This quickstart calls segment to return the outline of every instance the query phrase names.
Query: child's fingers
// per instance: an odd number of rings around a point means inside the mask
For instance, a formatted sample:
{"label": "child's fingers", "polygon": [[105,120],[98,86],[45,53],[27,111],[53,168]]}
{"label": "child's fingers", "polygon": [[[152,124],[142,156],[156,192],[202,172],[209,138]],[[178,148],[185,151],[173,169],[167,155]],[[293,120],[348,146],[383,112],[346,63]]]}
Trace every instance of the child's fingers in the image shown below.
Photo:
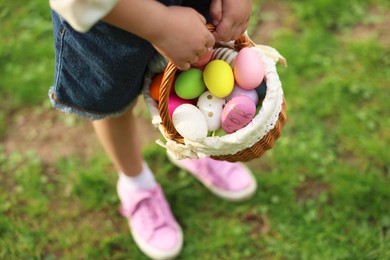
{"label": "child's fingers", "polygon": [[232,40],[236,40],[240,38],[245,32],[248,24],[248,21],[238,24],[229,23],[228,21],[224,21],[218,25],[215,32],[213,33],[215,38],[219,41],[227,42]]}
{"label": "child's fingers", "polygon": [[184,62],[186,63],[174,63],[176,67],[180,70],[188,70],[190,67],[191,66],[189,62]]}
{"label": "child's fingers", "polygon": [[214,0],[211,2],[210,9],[210,17],[211,15],[213,25],[216,26],[221,22],[222,18],[222,1],[220,0]]}
{"label": "child's fingers", "polygon": [[[215,43],[215,39],[212,33],[207,30],[209,29],[207,29],[205,25],[205,30],[206,31],[205,45],[204,52],[208,51],[207,50],[207,48],[213,47]],[[203,24],[206,25],[207,22],[204,16],[199,13],[197,13],[199,17]]]}
{"label": "child's fingers", "polygon": [[199,18],[203,24],[207,24],[205,23],[207,22],[204,16],[198,12],[196,12]]}
{"label": "child's fingers", "polygon": [[233,29],[234,31],[233,25],[229,20],[226,19],[221,22],[221,24],[220,22],[216,28],[215,32],[213,33],[215,38],[219,41],[226,42],[231,40],[234,32]]}

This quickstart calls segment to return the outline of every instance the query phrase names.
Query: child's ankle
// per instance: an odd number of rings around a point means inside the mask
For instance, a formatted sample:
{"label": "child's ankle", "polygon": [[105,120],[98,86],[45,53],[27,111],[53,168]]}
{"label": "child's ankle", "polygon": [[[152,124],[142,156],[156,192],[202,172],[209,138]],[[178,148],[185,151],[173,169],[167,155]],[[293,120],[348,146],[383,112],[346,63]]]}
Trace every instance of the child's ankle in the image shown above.
{"label": "child's ankle", "polygon": [[155,186],[156,185],[156,181],[153,174],[150,169],[146,163],[147,162],[143,162],[143,168],[141,172],[136,176],[128,176],[121,172],[118,173],[119,177],[119,182],[129,191],[135,191],[145,189],[149,189]]}

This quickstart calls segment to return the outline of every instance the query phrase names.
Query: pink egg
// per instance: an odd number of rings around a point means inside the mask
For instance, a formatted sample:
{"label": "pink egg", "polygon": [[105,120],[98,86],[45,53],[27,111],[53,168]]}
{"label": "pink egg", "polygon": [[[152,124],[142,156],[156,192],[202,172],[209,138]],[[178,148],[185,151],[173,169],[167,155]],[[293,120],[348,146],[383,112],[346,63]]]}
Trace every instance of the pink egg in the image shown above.
{"label": "pink egg", "polygon": [[264,77],[265,73],[264,65],[261,60],[257,54],[253,49],[249,48],[244,48],[239,51],[234,64],[234,76],[236,81],[239,86],[245,89],[253,89],[260,85]]}
{"label": "pink egg", "polygon": [[225,99],[227,102],[233,98],[240,95],[245,95],[247,96],[257,105],[259,98],[259,97],[255,89],[244,89],[239,86],[240,85],[234,84],[234,87],[230,95],[225,98]]}
{"label": "pink egg", "polygon": [[252,100],[247,96],[241,95],[231,99],[225,106],[222,112],[221,125],[224,131],[229,134],[234,132],[244,127],[250,123],[254,117],[256,113],[256,106]]}
{"label": "pink egg", "polygon": [[168,109],[170,117],[172,118],[172,115],[175,109],[179,106],[183,104],[192,104],[196,103],[192,100],[189,100],[183,99],[174,94],[173,94],[169,96],[168,105]]}
{"label": "pink egg", "polygon": [[208,50],[203,56],[199,57],[198,61],[195,63],[190,65],[193,67],[197,67],[202,69],[210,60],[212,56],[213,53],[212,48],[209,48]]}

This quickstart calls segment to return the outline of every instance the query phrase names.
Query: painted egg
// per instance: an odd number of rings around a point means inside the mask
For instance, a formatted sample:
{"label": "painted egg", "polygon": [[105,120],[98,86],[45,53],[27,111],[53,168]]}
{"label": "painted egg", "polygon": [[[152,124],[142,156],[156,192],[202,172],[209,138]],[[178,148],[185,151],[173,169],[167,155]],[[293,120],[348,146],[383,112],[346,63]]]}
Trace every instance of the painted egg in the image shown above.
{"label": "painted egg", "polygon": [[230,66],[225,61],[219,60],[213,60],[207,64],[204,70],[203,75],[204,80],[205,84],[209,91],[213,93],[217,97],[223,98],[229,95],[233,89],[234,83],[234,77],[233,72]]}
{"label": "painted egg", "polygon": [[238,53],[238,52],[230,48],[225,47],[222,47],[214,49],[212,55],[211,60],[222,60],[228,63],[233,70],[235,60]]}
{"label": "painted egg", "polygon": [[[161,84],[164,74],[165,73],[159,73],[153,77],[151,83],[149,87],[150,96],[156,101],[159,102],[160,96],[159,97],[160,93]],[[171,87],[169,93],[170,95],[175,93],[174,87]],[[175,74],[173,81],[173,86],[176,79],[176,75]]]}
{"label": "painted egg", "polygon": [[223,98],[219,98],[213,95],[210,91],[206,91],[199,97],[197,102],[197,106],[199,109],[203,114],[206,120],[208,128],[208,131],[214,131],[220,128],[220,123],[222,111],[225,101]]}
{"label": "painted egg", "polygon": [[225,98],[227,102],[233,98],[240,95],[245,95],[247,96],[257,105],[259,98],[257,93],[255,89],[244,89],[239,86],[236,84],[235,83],[233,90],[229,96]]}
{"label": "painted egg", "polygon": [[212,53],[212,48],[209,48],[205,54],[200,57],[199,58],[197,62],[193,64],[191,64],[191,66],[200,68],[201,69],[209,62],[212,56],[213,52]]}
{"label": "painted egg", "polygon": [[174,112],[172,116],[172,122],[175,128],[180,135],[186,139],[193,141],[199,141],[204,138],[207,137],[208,131],[207,127],[207,123],[202,113],[196,106],[189,104],[184,104],[177,107]]}
{"label": "painted egg", "polygon": [[192,104],[196,103],[192,100],[189,100],[183,99],[179,97],[178,96],[173,94],[174,95],[170,95],[168,101],[168,111],[171,118],[173,113],[177,107],[183,104]]}
{"label": "painted egg", "polygon": [[203,72],[199,69],[195,68],[191,68],[187,70],[180,73],[177,78],[175,82],[175,91],[178,96],[184,99],[193,99],[198,97],[205,91],[206,87],[203,81]]}
{"label": "painted egg", "polygon": [[224,131],[229,134],[234,132],[244,127],[249,124],[254,117],[256,112],[256,106],[250,98],[244,95],[240,95],[231,99],[229,102],[227,102],[222,112],[221,121],[221,125]]}
{"label": "painted egg", "polygon": [[164,74],[162,73],[161,73],[154,76],[150,85],[149,91],[150,89],[150,95],[154,100],[158,102],[159,100],[159,92],[162,79]]}
{"label": "painted egg", "polygon": [[253,89],[260,85],[260,84],[264,78],[265,73],[264,66],[261,60],[256,53],[252,48],[244,48],[239,51],[234,64],[234,76],[236,81],[239,86],[245,89]]}

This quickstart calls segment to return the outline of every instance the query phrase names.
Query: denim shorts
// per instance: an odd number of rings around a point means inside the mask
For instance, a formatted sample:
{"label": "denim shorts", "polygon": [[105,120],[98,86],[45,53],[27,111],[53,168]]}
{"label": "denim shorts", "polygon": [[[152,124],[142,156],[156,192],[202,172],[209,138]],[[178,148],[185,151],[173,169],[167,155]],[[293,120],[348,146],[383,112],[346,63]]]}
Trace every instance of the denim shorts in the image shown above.
{"label": "denim shorts", "polygon": [[[54,84],[49,91],[49,96],[53,106],[66,113],[73,113],[91,120],[95,120],[120,115],[129,109],[142,91],[143,82],[148,63],[156,51],[150,43],[135,35],[100,21],[84,34],[74,30],[56,13],[52,10],[52,15],[55,50],[55,71]],[[208,12],[211,0],[159,0],[166,5],[179,5],[192,7],[202,14],[210,21]]]}

